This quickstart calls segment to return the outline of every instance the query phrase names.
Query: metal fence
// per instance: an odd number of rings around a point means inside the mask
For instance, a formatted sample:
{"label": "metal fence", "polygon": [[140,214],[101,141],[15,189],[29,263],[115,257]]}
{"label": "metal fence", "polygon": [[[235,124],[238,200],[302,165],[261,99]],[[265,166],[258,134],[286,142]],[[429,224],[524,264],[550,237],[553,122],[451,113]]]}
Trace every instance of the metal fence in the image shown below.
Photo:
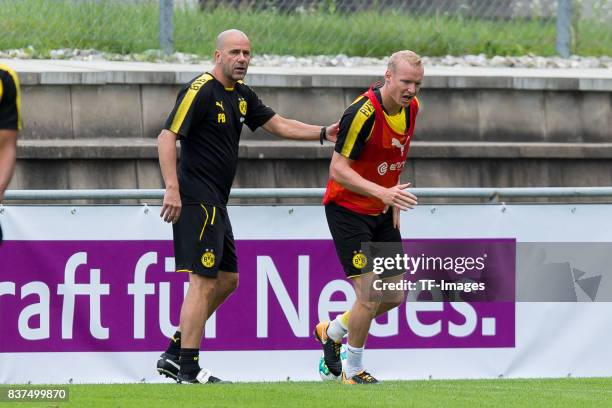
{"label": "metal fence", "polygon": [[[591,198],[589,199],[601,198],[612,199],[612,187],[511,187],[509,188],[413,188],[409,190],[420,198],[475,199],[483,199],[493,202],[498,202],[504,199],[523,198],[553,198],[565,200]],[[8,190],[5,194],[6,201],[58,201],[87,199],[92,200],[145,199],[162,199],[164,195],[164,189],[112,189],[84,190],[74,189],[72,190]],[[233,188],[230,195],[230,199],[262,199],[266,198],[283,199],[292,198],[321,200],[326,189],[320,188]]]}
{"label": "metal fence", "polygon": [[[522,55],[528,53],[543,55],[612,55],[612,0],[306,0],[0,0],[0,49],[24,48],[56,58],[69,57],[74,50],[50,51],[60,49],[96,49],[113,53],[141,53],[149,48],[212,56],[214,37],[219,31],[232,27],[243,29],[252,39],[254,51],[260,54],[302,55],[339,54],[362,56],[386,56],[393,50],[409,48],[427,56],[476,54],[499,55]],[[142,58],[156,54],[151,51]]]}

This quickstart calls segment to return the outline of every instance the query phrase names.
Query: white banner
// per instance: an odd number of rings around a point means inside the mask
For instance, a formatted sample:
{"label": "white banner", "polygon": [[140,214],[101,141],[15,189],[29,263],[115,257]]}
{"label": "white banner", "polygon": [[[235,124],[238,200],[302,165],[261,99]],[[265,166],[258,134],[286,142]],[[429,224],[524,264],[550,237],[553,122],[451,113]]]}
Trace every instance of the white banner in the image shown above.
{"label": "white banner", "polygon": [[[402,215],[402,237],[412,242],[438,247],[448,240],[485,248],[492,242],[517,243],[517,298],[535,300],[500,307],[479,304],[407,303],[374,323],[365,357],[366,368],[383,379],[611,376],[612,347],[608,338],[612,320],[612,304],[606,301],[612,291],[612,277],[600,269],[607,249],[591,243],[612,243],[612,205],[439,205],[419,207]],[[155,362],[176,327],[187,275],[174,272],[170,226],[159,219],[159,207],[126,206],[6,206],[0,217],[6,241],[0,246],[0,383],[165,382],[155,371]],[[238,381],[318,380],[320,350],[310,333],[318,320],[331,318],[349,306],[354,296],[337,260],[322,206],[243,206],[229,209],[237,245],[241,283],[237,291],[208,322],[200,362],[220,377]],[[548,280],[535,290],[530,273],[533,269]],[[580,251],[567,250],[579,243]],[[542,247],[525,243],[544,243]],[[539,268],[532,268],[534,258]]]}

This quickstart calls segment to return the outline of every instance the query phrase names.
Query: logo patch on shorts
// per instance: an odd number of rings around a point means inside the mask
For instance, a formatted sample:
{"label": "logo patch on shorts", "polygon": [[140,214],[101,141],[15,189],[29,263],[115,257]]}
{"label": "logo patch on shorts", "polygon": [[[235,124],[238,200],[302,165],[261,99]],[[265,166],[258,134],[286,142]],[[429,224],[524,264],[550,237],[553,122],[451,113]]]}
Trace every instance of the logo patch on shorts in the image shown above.
{"label": "logo patch on shorts", "polygon": [[361,251],[357,252],[355,251],[352,259],[352,263],[355,268],[359,269],[363,269],[367,264],[367,259],[366,257]]}
{"label": "logo patch on shorts", "polygon": [[208,249],[207,248],[201,258],[201,262],[204,267],[208,268],[212,268],[215,264],[215,256],[212,250]]}

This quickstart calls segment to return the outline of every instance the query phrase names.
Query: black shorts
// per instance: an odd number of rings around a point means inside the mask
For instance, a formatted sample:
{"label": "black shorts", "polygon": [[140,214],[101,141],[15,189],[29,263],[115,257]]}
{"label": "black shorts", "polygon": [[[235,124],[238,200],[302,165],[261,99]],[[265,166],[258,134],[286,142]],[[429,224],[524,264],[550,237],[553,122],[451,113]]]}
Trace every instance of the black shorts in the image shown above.
{"label": "black shorts", "polygon": [[[401,235],[398,229],[393,227],[392,211],[375,216],[360,214],[331,202],[325,206],[326,217],[339,259],[347,277],[359,276],[372,270],[367,264],[367,256],[364,264],[362,256],[362,245],[366,243],[398,243],[397,247],[394,246],[394,252],[403,252]],[[384,278],[404,274],[403,270],[384,271],[380,276]]]}
{"label": "black shorts", "polygon": [[227,272],[237,272],[237,261],[234,238],[231,225],[226,208],[202,204],[198,205],[187,205],[183,206],[178,222],[173,225],[174,248],[176,268],[176,272],[188,272],[209,277],[216,278],[219,270]]}

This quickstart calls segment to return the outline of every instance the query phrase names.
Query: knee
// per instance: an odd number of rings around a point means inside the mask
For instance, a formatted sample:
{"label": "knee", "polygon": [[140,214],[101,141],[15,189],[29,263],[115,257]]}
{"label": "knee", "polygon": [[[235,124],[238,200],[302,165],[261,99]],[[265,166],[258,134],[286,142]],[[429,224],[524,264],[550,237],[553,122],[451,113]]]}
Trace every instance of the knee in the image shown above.
{"label": "knee", "polygon": [[361,308],[369,314],[369,315],[373,317],[375,316],[380,304],[380,301],[361,300],[357,300]]}
{"label": "knee", "polygon": [[391,301],[387,301],[383,306],[381,303],[381,307],[385,306],[384,307],[385,310],[391,310],[396,308],[400,306],[403,302],[402,300],[393,300]]}
{"label": "knee", "polygon": [[230,293],[234,291],[238,288],[239,282],[239,276],[237,273],[233,273],[228,281],[228,285],[227,286]]}
{"label": "knee", "polygon": [[238,286],[239,282],[239,275],[236,273],[232,273],[230,274],[226,274],[221,284],[222,288],[225,293],[230,294],[236,290]]}
{"label": "knee", "polygon": [[207,296],[212,294],[214,290],[215,286],[215,280],[207,277],[200,276],[195,274],[191,274],[190,277],[189,288],[197,293],[201,296]]}

